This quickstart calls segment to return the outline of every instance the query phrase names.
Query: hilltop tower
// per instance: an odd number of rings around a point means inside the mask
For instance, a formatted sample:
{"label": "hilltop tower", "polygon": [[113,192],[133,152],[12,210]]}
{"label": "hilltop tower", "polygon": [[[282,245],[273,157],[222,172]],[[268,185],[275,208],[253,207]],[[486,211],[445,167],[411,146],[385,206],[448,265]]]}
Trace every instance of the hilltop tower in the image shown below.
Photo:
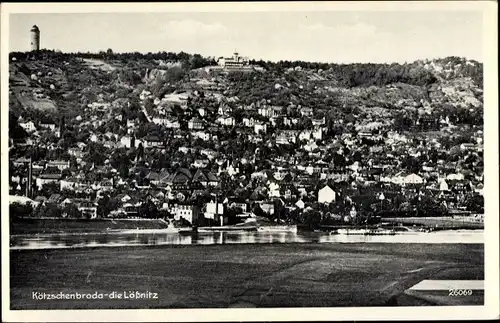
{"label": "hilltop tower", "polygon": [[30,35],[31,44],[30,45],[31,51],[39,51],[40,49],[40,32],[39,28],[35,25],[31,28]]}

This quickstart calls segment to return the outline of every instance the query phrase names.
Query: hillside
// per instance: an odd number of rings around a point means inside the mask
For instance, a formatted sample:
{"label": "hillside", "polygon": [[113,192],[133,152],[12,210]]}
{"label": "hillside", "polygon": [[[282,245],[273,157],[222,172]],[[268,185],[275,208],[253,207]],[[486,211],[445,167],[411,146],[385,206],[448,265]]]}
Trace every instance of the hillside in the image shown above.
{"label": "hillside", "polygon": [[23,53],[10,53],[10,111],[16,116],[38,114],[77,116],[91,102],[125,102],[130,99],[137,100],[138,95],[144,90],[150,90],[156,99],[174,91],[205,90],[210,83],[223,98],[235,98],[239,105],[250,105],[264,99],[274,105],[296,107],[313,107],[318,110],[344,115],[354,112],[369,115],[394,116],[396,111],[418,107],[424,108],[428,114],[435,110],[452,109],[473,110],[482,115],[483,100],[482,79],[482,63],[454,57],[429,61],[419,61],[409,64],[355,64],[345,65],[298,62],[283,62],[273,63],[260,61],[251,63],[264,67],[267,71],[248,73],[235,72],[227,74],[207,69],[208,61],[196,62],[202,59],[195,55],[164,53],[160,60],[152,54],[121,54],[90,57],[86,54],[65,54],[53,52],[44,52],[36,57]]}

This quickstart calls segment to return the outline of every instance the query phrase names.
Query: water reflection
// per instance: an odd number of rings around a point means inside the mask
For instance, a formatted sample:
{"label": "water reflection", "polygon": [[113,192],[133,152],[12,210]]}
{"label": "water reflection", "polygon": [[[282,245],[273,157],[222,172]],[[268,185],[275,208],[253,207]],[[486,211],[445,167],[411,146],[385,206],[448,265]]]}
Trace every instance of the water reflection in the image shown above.
{"label": "water reflection", "polygon": [[388,236],[345,235],[339,234],[333,235],[317,232],[296,233],[288,232],[216,232],[191,234],[167,233],[139,233],[105,234],[65,235],[47,235],[38,237],[22,236],[10,236],[10,249],[40,249],[109,246],[158,245],[203,245],[226,244],[257,244],[284,243],[484,243],[483,230],[480,231],[448,231],[428,233],[406,233]]}

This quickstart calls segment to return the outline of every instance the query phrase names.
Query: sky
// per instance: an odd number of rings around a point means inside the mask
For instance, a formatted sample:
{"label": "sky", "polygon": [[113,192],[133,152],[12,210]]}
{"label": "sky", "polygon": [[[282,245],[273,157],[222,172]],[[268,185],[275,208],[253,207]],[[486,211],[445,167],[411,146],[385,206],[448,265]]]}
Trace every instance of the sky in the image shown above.
{"label": "sky", "polygon": [[9,19],[9,51],[27,51],[30,47],[30,28],[36,24],[41,30],[41,48],[60,50],[64,52],[96,52],[110,48],[116,52],[138,51],[143,53],[160,51],[197,53],[207,56],[230,56],[235,51],[252,59],[277,60],[297,60],[340,63],[369,62],[377,63],[392,62],[404,63],[420,59],[430,59],[451,56],[458,56],[483,62],[483,24],[481,11],[362,11],[210,12],[140,13],[37,13],[10,14]]}

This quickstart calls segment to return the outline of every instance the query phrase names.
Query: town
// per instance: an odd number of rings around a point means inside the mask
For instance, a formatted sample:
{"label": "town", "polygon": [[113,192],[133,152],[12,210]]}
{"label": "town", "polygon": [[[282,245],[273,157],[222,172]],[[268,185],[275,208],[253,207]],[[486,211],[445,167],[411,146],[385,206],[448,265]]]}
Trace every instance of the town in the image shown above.
{"label": "town", "polygon": [[485,27],[496,22],[494,12],[485,3],[447,10],[441,6],[385,4],[368,9],[364,4],[304,3],[288,6],[238,3],[185,7],[181,4],[150,6],[70,6],[52,9],[50,4],[2,6],[4,49],[8,47],[8,75],[4,72],[4,122],[4,193],[9,195],[4,217],[9,241],[6,260],[9,281],[2,293],[10,295],[5,318],[20,321],[28,311],[49,310],[74,316],[68,309],[83,311],[102,309],[115,314],[128,308],[127,317],[146,317],[151,309],[170,318],[179,312],[184,320],[204,320],[208,308],[225,318],[241,313],[243,322],[252,308],[252,320],[275,320],[288,313],[294,319],[319,315],[324,319],[347,317],[352,307],[354,320],[371,318],[376,310],[402,316],[405,308],[422,308],[409,315],[438,314],[434,309],[453,306],[451,318],[471,316],[460,307],[476,306],[476,316],[495,317],[490,288],[499,285],[492,281],[491,235],[497,218],[490,200],[497,179],[491,170],[495,107],[495,94],[490,89],[494,80],[494,39],[489,40]]}
{"label": "town", "polygon": [[[50,51],[10,53],[10,194],[17,202],[11,204],[11,217],[84,218],[147,218],[162,219],[175,226],[216,226],[237,224],[256,217],[264,217],[277,224],[297,224],[313,229],[323,225],[372,223],[388,217],[428,217],[461,214],[481,217],[484,212],[483,185],[483,109],[481,84],[477,86],[473,74],[482,64],[457,58],[418,62],[400,67],[369,65],[356,67],[298,62],[267,62],[250,60],[235,53],[232,57],[215,59],[182,53],[116,54],[109,50],[98,54],[66,54]],[[374,84],[364,84],[363,73],[369,74],[374,67],[381,79]],[[350,68],[353,74],[345,79],[334,78],[342,68]],[[386,69],[403,75],[393,82]],[[416,76],[405,79],[405,72]]]}

